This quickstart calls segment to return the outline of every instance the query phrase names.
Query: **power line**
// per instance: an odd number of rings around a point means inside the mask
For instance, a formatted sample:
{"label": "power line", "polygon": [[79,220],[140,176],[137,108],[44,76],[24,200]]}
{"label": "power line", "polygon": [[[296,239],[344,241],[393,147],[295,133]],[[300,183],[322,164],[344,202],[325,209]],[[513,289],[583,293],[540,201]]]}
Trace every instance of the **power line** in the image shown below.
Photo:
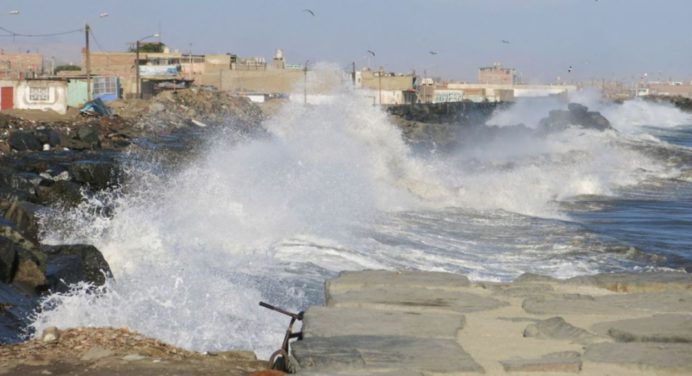
{"label": "power line", "polygon": [[84,30],[83,28],[79,29],[51,33],[33,34],[18,33],[0,26],[0,30],[9,34],[7,35],[0,35],[4,37],[31,37],[29,38],[38,37],[45,37],[58,36],[76,33],[83,32]]}
{"label": "power line", "polygon": [[105,52],[105,50],[98,41],[95,36],[92,28],[90,28],[89,31],[91,36],[97,47],[101,52]]}

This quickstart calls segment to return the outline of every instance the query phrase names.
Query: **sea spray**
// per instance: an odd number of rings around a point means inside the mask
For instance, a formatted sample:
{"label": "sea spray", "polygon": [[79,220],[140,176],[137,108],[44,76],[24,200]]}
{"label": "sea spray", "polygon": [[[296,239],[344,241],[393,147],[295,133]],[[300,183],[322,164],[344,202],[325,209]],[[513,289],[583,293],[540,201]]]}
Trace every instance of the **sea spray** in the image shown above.
{"label": "sea spray", "polygon": [[624,248],[571,222],[560,203],[579,195],[617,195],[621,187],[636,186],[644,181],[675,176],[675,169],[636,149],[640,140],[614,132],[571,129],[542,137],[516,138],[511,132],[489,140],[465,143],[472,146],[446,154],[414,154],[382,111],[358,93],[346,88],[318,104],[289,103],[264,124],[267,134],[241,140],[219,133],[203,152],[177,170],[159,169],[156,163],[128,163],[125,187],[92,197],[73,210],[49,214],[43,221],[44,242],[88,242],[100,248],[116,276],[97,294],[87,293],[88,288],[77,286],[72,293],[51,296],[33,324],[37,332],[48,326],[124,326],[179,346],[200,351],[248,347],[265,357],[279,345],[286,322],[285,318],[258,307],[259,299],[297,311],[321,301],[322,282],[342,270],[371,269],[420,269],[464,273],[478,279],[507,280],[529,271],[564,277],[606,270],[627,270],[640,266],[623,254],[607,251]]}
{"label": "sea spray", "polygon": [[[294,309],[303,308],[307,288],[295,289],[306,283],[314,286],[317,282],[294,275],[283,282],[285,263],[277,263],[274,257],[278,245],[302,234],[330,239],[335,244],[350,238],[349,227],[372,224],[379,212],[415,208],[420,198],[410,193],[400,181],[404,178],[426,180],[425,169],[408,156],[408,148],[382,111],[369,105],[366,99],[347,93],[338,101],[314,107],[291,103],[265,125],[269,135],[240,143],[222,138],[211,144],[210,149],[181,171],[160,177],[156,169],[129,170],[127,189],[109,192],[87,200],[74,210],[44,218],[44,240],[51,242],[83,242],[97,245],[111,265],[115,278],[98,297],[87,294],[84,289],[77,289],[72,294],[52,296],[50,304],[52,309],[41,312],[34,323],[38,333],[45,326],[124,326],[184,347],[199,350],[218,350],[231,347],[255,349],[264,355],[280,341],[282,318],[257,308],[257,302],[262,299]],[[103,214],[102,206],[113,207],[109,216]],[[333,270],[317,275],[320,281]],[[359,269],[367,264],[351,265]]]}

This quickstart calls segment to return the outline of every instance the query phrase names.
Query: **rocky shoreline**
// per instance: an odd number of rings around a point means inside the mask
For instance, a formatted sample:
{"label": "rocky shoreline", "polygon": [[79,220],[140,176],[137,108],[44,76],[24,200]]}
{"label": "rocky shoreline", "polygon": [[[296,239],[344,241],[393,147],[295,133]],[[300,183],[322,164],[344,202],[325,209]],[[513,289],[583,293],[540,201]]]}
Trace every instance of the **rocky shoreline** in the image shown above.
{"label": "rocky shoreline", "polygon": [[[85,282],[97,286],[102,285],[111,273],[107,262],[94,246],[83,244],[49,245],[41,243],[39,220],[43,213],[68,209],[105,190],[120,189],[125,185],[123,174],[124,162],[154,152],[158,157],[172,151],[180,159],[184,158],[190,146],[201,139],[192,132],[208,132],[222,128],[242,135],[261,130],[262,111],[247,99],[231,96],[226,93],[193,89],[179,92],[165,92],[149,101],[134,101],[130,103],[115,103],[118,115],[100,117],[52,114],[40,112],[24,112],[13,115],[0,114],[0,343],[14,343],[32,334],[27,329],[32,312],[39,307],[40,299],[51,292],[66,292],[71,284]],[[167,142],[181,146],[157,146]]]}

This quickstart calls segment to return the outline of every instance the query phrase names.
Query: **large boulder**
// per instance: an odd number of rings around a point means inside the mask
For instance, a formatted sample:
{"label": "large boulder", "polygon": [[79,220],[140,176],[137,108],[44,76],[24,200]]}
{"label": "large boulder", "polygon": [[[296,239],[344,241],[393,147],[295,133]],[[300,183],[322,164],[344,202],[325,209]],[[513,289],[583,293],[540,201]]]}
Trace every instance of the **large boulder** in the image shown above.
{"label": "large boulder", "polygon": [[56,180],[54,181],[45,181],[37,188],[37,196],[40,203],[47,205],[58,203],[68,206],[78,205],[82,198],[81,188],[80,185],[74,182],[66,180]]}
{"label": "large boulder", "polygon": [[91,245],[79,244],[73,245],[42,245],[41,250],[46,254],[48,258],[45,269],[49,287],[52,291],[63,292],[69,290],[69,286],[76,283],[84,281],[96,285],[103,285],[108,277],[112,276],[110,268],[100,251],[95,247]]}
{"label": "large boulder", "polygon": [[99,138],[100,133],[98,129],[94,127],[88,126],[82,126],[77,130],[77,135],[79,139],[89,145],[93,148],[100,146],[100,136]]}
{"label": "large boulder", "polygon": [[38,296],[29,294],[16,286],[10,284],[0,283],[0,344],[9,344],[18,342],[24,339],[27,332],[27,327],[31,322],[32,313],[38,307]]}
{"label": "large boulder", "polygon": [[110,186],[115,174],[115,167],[113,163],[106,161],[83,160],[81,161],[77,161],[69,165],[69,172],[76,182],[90,185],[93,189],[104,189]]}
{"label": "large boulder", "polygon": [[576,126],[587,129],[593,129],[603,131],[612,128],[608,120],[603,115],[598,112],[588,111],[588,107],[577,103],[568,103],[568,110],[554,110],[550,111],[548,117],[541,119],[539,123],[539,131],[546,133],[561,131],[571,126]]}
{"label": "large boulder", "polygon": [[61,140],[60,136],[58,132],[50,128],[43,128],[35,131],[34,134],[38,141],[43,145],[47,144],[52,147],[59,145]]}
{"label": "large boulder", "polygon": [[5,218],[14,224],[16,230],[26,238],[35,243],[38,243],[38,225],[37,212],[45,207],[24,201],[13,201],[5,214]]}
{"label": "large boulder", "polygon": [[22,131],[15,131],[11,132],[9,137],[8,142],[11,148],[18,151],[38,151],[42,149],[42,145],[39,141],[35,136],[28,132]]}
{"label": "large boulder", "polygon": [[29,251],[22,248],[18,248],[17,256],[17,267],[11,282],[17,286],[19,286],[33,293],[38,293],[44,290],[46,286],[47,280],[42,267],[42,255],[35,252]]}
{"label": "large boulder", "polygon": [[0,236],[0,283],[10,283],[13,277],[17,267],[17,253],[14,242],[9,239],[5,237]]}

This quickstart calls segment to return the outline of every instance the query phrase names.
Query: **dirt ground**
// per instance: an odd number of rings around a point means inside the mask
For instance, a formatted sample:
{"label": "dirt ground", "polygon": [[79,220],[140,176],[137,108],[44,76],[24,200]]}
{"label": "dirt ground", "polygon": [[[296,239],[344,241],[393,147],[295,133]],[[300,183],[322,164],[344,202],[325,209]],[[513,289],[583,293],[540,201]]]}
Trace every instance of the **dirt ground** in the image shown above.
{"label": "dirt ground", "polygon": [[53,340],[46,334],[41,338],[15,345],[0,345],[0,375],[20,375],[24,376],[37,375],[94,375],[98,376],[125,375],[143,376],[152,375],[247,375],[267,368],[267,362],[258,360],[253,352],[235,351],[212,353],[200,353],[187,351],[132,332],[126,329],[102,328],[76,328],[58,332],[57,339]]}

